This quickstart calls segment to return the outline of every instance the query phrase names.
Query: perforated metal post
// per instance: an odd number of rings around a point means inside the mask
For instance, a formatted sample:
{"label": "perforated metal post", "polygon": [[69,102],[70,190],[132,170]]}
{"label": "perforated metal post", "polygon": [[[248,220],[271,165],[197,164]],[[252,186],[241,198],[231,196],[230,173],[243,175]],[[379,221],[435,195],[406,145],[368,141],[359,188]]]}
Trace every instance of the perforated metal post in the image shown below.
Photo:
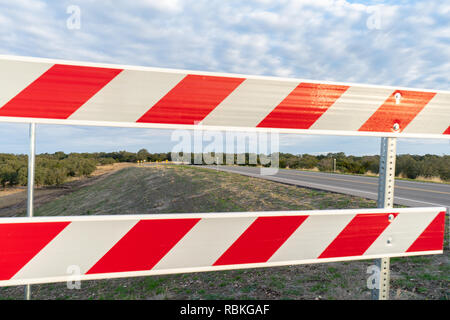
{"label": "perforated metal post", "polygon": [[[395,166],[396,160],[396,138],[381,138],[380,164],[379,167],[379,182],[377,206],[380,208],[392,208],[394,203]],[[380,259],[376,259],[375,262],[379,269],[379,287],[372,290],[372,299],[385,300],[389,299],[390,266],[390,258],[382,258]]]}
{"label": "perforated metal post", "polygon": [[[34,183],[35,161],[35,127],[36,129],[35,123],[31,123],[29,128],[30,146],[28,161],[28,176],[27,189],[28,193],[27,198],[27,217],[33,217],[33,211],[34,189]],[[25,299],[30,301],[31,297],[31,286],[26,284],[25,289]]]}

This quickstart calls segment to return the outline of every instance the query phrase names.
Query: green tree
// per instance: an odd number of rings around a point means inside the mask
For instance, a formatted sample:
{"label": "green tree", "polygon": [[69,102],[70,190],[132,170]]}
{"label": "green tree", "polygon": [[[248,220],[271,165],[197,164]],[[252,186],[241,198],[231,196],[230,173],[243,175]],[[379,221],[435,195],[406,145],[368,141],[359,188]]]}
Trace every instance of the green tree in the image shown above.
{"label": "green tree", "polygon": [[137,152],[136,156],[137,160],[143,161],[142,160],[148,161],[149,160],[151,155],[150,154],[147,150],[148,149],[141,149]]}

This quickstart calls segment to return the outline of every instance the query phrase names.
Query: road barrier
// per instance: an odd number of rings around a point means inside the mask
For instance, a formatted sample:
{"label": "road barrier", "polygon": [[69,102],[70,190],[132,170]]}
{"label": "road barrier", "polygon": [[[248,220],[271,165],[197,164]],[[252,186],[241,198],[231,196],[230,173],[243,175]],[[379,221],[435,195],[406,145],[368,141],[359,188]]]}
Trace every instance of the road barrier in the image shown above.
{"label": "road barrier", "polygon": [[[276,266],[326,262],[433,254],[443,253],[445,208],[399,208],[393,209],[369,209],[235,213],[119,215],[115,216],[38,217],[30,218],[5,218],[0,220],[0,285],[19,285],[23,284],[124,277]],[[71,270],[78,270],[79,274],[74,276]]]}
{"label": "road barrier", "polygon": [[[431,138],[450,139],[450,92],[442,91],[230,74],[101,64],[21,57],[0,56],[0,122],[30,122],[30,145],[27,218],[0,218],[0,286],[26,284],[26,299],[31,297],[30,284],[61,281],[76,278],[81,280],[171,273],[204,271],[376,258],[380,270],[377,288],[373,289],[373,298],[386,300],[389,296],[389,257],[443,253],[445,208],[419,208],[393,209],[395,170],[396,138]],[[33,187],[36,123],[151,128],[252,131],[311,134],[369,136],[381,136],[378,207],[382,209],[288,212],[231,213],[85,217],[33,217]]]}
{"label": "road barrier", "polygon": [[201,125],[203,129],[251,130],[309,134],[420,137],[439,138],[445,135],[450,138],[450,92],[367,85],[243,75],[114,65],[32,58],[0,56],[0,86],[2,90],[0,98],[0,121],[50,123],[83,125],[188,129]]}

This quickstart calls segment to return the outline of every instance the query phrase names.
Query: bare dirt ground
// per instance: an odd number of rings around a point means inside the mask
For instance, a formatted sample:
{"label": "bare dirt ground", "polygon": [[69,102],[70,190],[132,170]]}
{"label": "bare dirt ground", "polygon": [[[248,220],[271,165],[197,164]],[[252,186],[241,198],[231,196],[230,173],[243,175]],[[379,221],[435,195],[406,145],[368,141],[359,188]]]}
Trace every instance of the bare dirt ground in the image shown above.
{"label": "bare dirt ground", "polygon": [[[69,192],[51,196],[53,200],[37,202],[36,215],[65,215],[130,214],[187,212],[211,212],[326,209],[335,208],[355,208],[376,207],[375,202],[367,199],[286,185],[231,173],[221,172],[189,166],[157,165],[146,167],[131,167],[110,173],[79,187],[75,187]],[[326,299],[370,299],[370,291],[367,287],[367,269],[374,261],[359,261],[226,271],[88,281],[83,281],[80,289],[68,289],[66,283],[32,285],[33,299]],[[447,221],[447,228],[444,254],[391,259],[391,299],[449,299],[450,270]],[[23,286],[0,288],[0,299],[23,299]],[[0,216],[18,215],[18,211],[0,207]]]}

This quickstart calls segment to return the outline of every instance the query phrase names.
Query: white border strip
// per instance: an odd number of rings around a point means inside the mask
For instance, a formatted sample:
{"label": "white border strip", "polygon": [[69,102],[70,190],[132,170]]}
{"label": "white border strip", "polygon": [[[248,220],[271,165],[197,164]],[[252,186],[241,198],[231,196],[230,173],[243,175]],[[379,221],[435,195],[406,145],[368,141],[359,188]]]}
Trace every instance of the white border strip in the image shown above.
{"label": "white border strip", "polygon": [[412,208],[384,208],[362,209],[349,209],[327,210],[283,211],[238,212],[199,213],[155,214],[127,215],[109,215],[87,216],[68,216],[24,217],[12,217],[0,218],[0,224],[11,223],[57,222],[94,221],[141,220],[166,219],[203,219],[226,218],[232,218],[285,216],[336,215],[390,213],[394,212],[411,214],[418,213],[437,213],[448,210],[444,207],[417,207]]}
{"label": "white border strip", "polygon": [[151,129],[168,129],[218,131],[253,132],[289,134],[321,135],[342,136],[355,136],[378,137],[408,138],[427,139],[441,139],[450,140],[450,135],[446,134],[431,134],[409,133],[354,131],[326,130],[299,129],[266,128],[260,127],[252,128],[248,127],[218,126],[196,125],[165,124],[151,123],[118,122],[60,119],[29,118],[21,117],[0,117],[0,122],[9,123],[31,123],[53,125],[97,126],[102,127],[144,128]]}

